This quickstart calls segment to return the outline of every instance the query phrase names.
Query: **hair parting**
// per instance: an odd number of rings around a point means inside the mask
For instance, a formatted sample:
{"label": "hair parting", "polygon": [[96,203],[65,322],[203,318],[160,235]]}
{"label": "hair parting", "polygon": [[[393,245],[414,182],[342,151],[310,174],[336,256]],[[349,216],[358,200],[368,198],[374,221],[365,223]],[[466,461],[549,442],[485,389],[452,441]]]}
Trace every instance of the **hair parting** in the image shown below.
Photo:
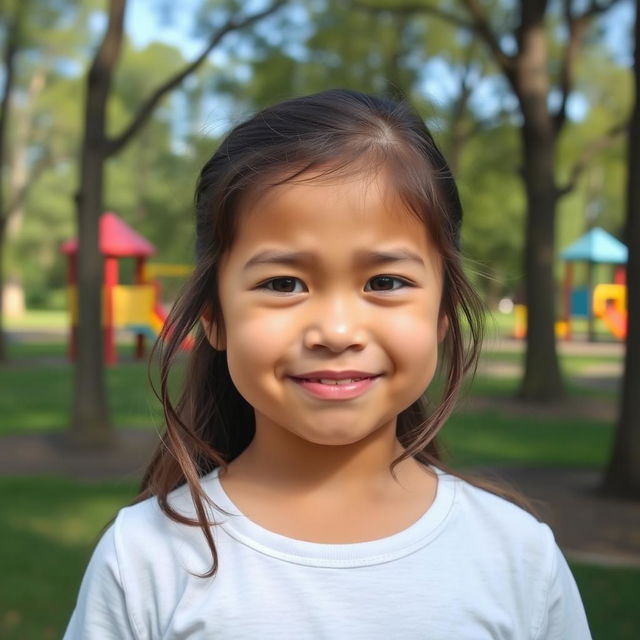
{"label": "hair parting", "polygon": [[[465,374],[475,371],[483,334],[483,305],[464,274],[459,249],[462,208],[452,173],[421,118],[404,104],[347,90],[334,90],[287,101],[267,108],[233,129],[202,169],[195,193],[196,231],[196,267],[172,309],[154,349],[160,360],[160,389],[155,391],[164,409],[165,431],[145,474],[136,502],[154,496],[169,519],[200,528],[213,557],[212,567],[203,577],[215,575],[219,563],[212,532],[212,502],[201,485],[201,478],[216,468],[224,469],[250,444],[255,432],[254,412],[232,383],[224,350],[215,350],[207,340],[200,321],[203,315],[211,319],[220,338],[224,337],[224,323],[218,297],[218,270],[221,259],[233,244],[239,209],[242,199],[263,193],[272,186],[296,180],[331,180],[334,176],[366,175],[379,170],[389,171],[392,184],[409,208],[424,225],[442,260],[444,280],[440,313],[449,326],[441,346],[442,392],[437,400],[423,396],[398,415],[397,436],[405,451],[391,463],[391,474],[399,463],[410,457],[459,477],[464,476],[444,465],[436,436],[453,410]],[[175,403],[170,394],[170,374],[185,342],[193,339],[181,393]],[[195,508],[194,518],[178,512],[172,504],[171,491],[186,484]],[[464,480],[533,510],[523,497],[481,479],[465,476]]]}

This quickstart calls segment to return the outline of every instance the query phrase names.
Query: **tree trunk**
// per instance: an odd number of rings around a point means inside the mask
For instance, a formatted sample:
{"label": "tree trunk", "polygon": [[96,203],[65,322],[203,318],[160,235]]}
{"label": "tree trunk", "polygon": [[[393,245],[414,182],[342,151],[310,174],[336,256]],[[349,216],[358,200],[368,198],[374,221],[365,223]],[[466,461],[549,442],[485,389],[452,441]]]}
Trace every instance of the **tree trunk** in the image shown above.
{"label": "tree trunk", "polygon": [[152,93],[122,133],[114,138],[107,137],[106,110],[111,88],[111,81],[121,49],[126,0],[110,0],[107,30],[89,71],[80,170],[80,184],[76,198],[78,235],[78,255],[77,272],[79,318],[77,340],[77,356],[72,417],[69,439],[74,444],[82,446],[106,446],[113,438],[106,398],[104,379],[102,312],[103,258],[99,252],[99,222],[103,204],[103,180],[105,163],[109,157],[116,154],[139,132],[162,98],[180,84],[202,64],[213,49],[227,33],[246,27],[271,14],[285,4],[284,0],[276,0],[267,8],[238,20],[229,19],[216,31],[198,57],[186,65]]}
{"label": "tree trunk", "polygon": [[79,188],[76,197],[78,240],[77,275],[78,299],[78,327],[72,420],[69,436],[72,443],[79,446],[106,446],[113,438],[109,417],[104,380],[103,336],[102,317],[103,259],[99,249],[99,223],[102,210],[104,165],[107,157],[106,112],[112,77],[120,51],[122,42],[125,0],[111,0],[107,31],[90,69],[88,78],[84,122],[84,133],[81,150]]}
{"label": "tree trunk", "polygon": [[521,398],[547,401],[561,398],[565,392],[558,362],[554,330],[555,322],[555,286],[553,272],[555,237],[555,225],[557,198],[553,173],[553,159],[555,148],[553,140],[541,136],[540,128],[530,124],[522,127],[523,145],[525,149],[523,172],[527,201],[524,264],[527,312],[528,316],[525,370],[519,393]]}
{"label": "tree trunk", "polygon": [[553,117],[548,106],[549,81],[546,37],[544,23],[546,2],[522,4],[522,20],[519,35],[519,52],[511,81],[519,100],[523,121],[520,131],[523,151],[522,175],[525,187],[527,201],[524,264],[528,320],[525,370],[519,393],[521,398],[539,401],[555,400],[563,396],[564,390],[557,355],[555,337],[555,289],[553,271],[556,209],[558,197],[554,174],[557,133]]}
{"label": "tree trunk", "polygon": [[4,323],[4,274],[5,246],[7,222],[5,218],[0,215],[0,363],[6,362],[8,358],[6,339],[3,323]]}
{"label": "tree trunk", "polygon": [[621,399],[613,452],[605,478],[605,491],[612,494],[640,499],[640,289],[640,0],[636,0],[635,45],[635,56],[634,73],[636,94],[628,141],[627,211],[626,238],[629,254],[627,269],[628,325],[625,364]]}
{"label": "tree trunk", "polygon": [[[15,78],[15,59],[20,46],[19,42],[27,3],[23,2],[18,4],[12,20],[5,25],[5,43],[2,62],[4,69],[2,94],[0,98],[0,241],[3,249],[6,235],[6,224],[7,220],[5,184],[3,179],[8,152],[8,140],[7,136],[10,99]],[[4,264],[0,264],[0,362],[7,360],[6,341],[3,324],[4,314],[3,306],[4,284]],[[4,260],[4,249],[0,250],[0,263]]]}

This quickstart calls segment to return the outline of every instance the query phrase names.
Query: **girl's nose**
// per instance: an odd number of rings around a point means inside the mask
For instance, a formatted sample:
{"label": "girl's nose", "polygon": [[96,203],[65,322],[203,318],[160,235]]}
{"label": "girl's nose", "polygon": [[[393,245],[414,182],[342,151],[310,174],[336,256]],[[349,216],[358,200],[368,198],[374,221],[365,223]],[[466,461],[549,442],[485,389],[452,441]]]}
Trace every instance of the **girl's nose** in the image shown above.
{"label": "girl's nose", "polygon": [[331,299],[324,304],[315,306],[304,333],[304,347],[315,350],[324,348],[337,353],[349,349],[361,349],[365,347],[367,342],[367,332],[363,320],[363,310],[359,310],[357,303],[353,304],[348,303],[343,297]]}

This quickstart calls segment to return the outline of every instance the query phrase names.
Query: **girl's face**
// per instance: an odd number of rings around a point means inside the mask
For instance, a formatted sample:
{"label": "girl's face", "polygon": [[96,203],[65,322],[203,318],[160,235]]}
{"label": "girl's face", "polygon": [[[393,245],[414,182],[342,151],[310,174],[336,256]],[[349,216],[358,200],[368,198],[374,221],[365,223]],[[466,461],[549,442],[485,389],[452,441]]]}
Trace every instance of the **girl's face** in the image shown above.
{"label": "girl's face", "polygon": [[293,436],[319,445],[343,445],[355,443],[386,430],[395,438],[396,416],[422,394],[434,376],[438,343],[447,328],[439,313],[442,290],[441,261],[422,224],[408,211],[382,175],[291,183],[275,187],[241,207],[236,238],[219,269],[219,293],[224,322],[224,344],[216,344],[214,327],[209,327],[210,338],[215,347],[226,349],[230,373],[236,388],[255,409],[257,433]]}

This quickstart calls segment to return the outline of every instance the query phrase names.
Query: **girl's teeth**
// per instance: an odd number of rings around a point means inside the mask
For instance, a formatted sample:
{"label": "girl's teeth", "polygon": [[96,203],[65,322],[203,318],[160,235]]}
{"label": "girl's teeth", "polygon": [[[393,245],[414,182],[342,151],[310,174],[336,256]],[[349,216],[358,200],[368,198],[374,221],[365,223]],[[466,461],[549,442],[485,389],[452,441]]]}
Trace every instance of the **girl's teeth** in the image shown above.
{"label": "girl's teeth", "polygon": [[364,379],[362,378],[349,378],[347,379],[321,379],[318,381],[322,384],[335,385],[347,384]]}

